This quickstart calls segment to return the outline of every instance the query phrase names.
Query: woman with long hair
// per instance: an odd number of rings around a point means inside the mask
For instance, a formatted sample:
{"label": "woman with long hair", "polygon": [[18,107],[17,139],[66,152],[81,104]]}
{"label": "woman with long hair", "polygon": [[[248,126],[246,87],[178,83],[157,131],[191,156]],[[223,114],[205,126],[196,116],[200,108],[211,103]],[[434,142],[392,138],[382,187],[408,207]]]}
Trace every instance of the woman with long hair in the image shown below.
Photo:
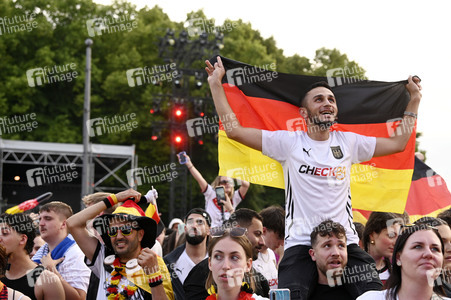
{"label": "woman with long hair", "polygon": [[246,228],[239,227],[235,227],[231,229],[224,229],[220,227],[211,229],[212,238],[208,246],[209,266],[210,271],[206,283],[206,288],[210,295],[206,300],[226,299],[235,300],[244,299],[249,300],[253,299],[258,300],[268,299],[257,295],[253,293],[254,283],[252,276],[246,276],[251,269],[253,252],[251,243],[245,235]]}
{"label": "woman with long hair", "polygon": [[[204,194],[205,200],[205,209],[209,214],[212,220],[211,225],[213,227],[221,226],[224,220],[223,219],[227,220],[234,211],[238,205],[244,198],[249,188],[250,184],[249,182],[242,180],[239,189],[235,191],[234,186],[234,181],[232,178],[224,176],[217,176],[211,184],[208,184],[202,175],[194,166],[189,156],[185,154],[180,154],[185,156],[186,161],[186,165],[191,174],[198,183],[202,193]],[[215,187],[223,186],[225,192],[226,200],[224,201],[216,199]],[[179,163],[182,158],[178,155]]]}
{"label": "woman with long hair", "polygon": [[394,214],[385,212],[372,212],[365,226],[363,234],[363,242],[364,250],[372,256],[376,264],[376,269],[383,284],[384,284],[389,277],[391,270],[391,264],[390,260],[392,256],[395,243],[397,239],[400,226],[403,225],[403,220]]}
{"label": "woman with long hair", "polygon": [[[0,281],[0,300],[29,300],[31,299],[27,296],[20,292],[10,288],[5,285]],[[1,244],[0,246],[0,277],[3,277],[7,269],[8,260],[7,257],[5,249]]]}
{"label": "woman with long hair", "polygon": [[444,245],[438,232],[435,228],[422,224],[421,225],[405,226],[403,227],[394,247],[392,259],[393,264],[390,276],[386,283],[386,290],[382,291],[370,291],[357,298],[357,300],[376,300],[380,299],[393,300],[408,300],[451,299],[442,296],[443,292],[441,286],[433,285],[434,281],[440,274],[443,261],[443,257]]}

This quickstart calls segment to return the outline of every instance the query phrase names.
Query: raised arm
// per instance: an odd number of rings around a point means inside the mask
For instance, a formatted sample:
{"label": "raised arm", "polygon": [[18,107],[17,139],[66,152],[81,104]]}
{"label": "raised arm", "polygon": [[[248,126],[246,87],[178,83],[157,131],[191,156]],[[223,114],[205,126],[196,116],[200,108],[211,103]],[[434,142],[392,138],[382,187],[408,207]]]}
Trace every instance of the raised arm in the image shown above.
{"label": "raised arm", "polygon": [[231,108],[229,104],[222,85],[222,79],[225,73],[225,70],[220,57],[218,55],[217,61],[213,66],[207,59],[206,63],[207,67],[205,68],[208,74],[208,81],[217,113],[225,128],[231,128],[225,131],[228,137],[249,147],[261,151],[262,149],[262,133],[260,129],[246,127],[242,127]]}
{"label": "raised arm", "polygon": [[[92,261],[97,246],[98,240],[90,235],[86,227],[88,221],[94,218],[107,208],[107,207],[103,201],[101,201],[81,211],[67,219],[67,224],[69,231],[72,235],[82,251],[88,259]],[[133,196],[136,200],[134,201],[139,201],[142,194],[132,189],[130,189],[119,193],[115,195],[118,202],[123,202]]]}
{"label": "raised arm", "polygon": [[410,100],[406,108],[406,111],[398,128],[390,138],[382,138],[380,137],[376,138],[376,146],[374,156],[375,157],[388,155],[403,151],[405,148],[414,128],[418,111],[419,104],[422,96],[420,91],[421,91],[420,79],[416,75],[415,77],[409,76],[406,87],[410,95]]}
{"label": "raised arm", "polygon": [[250,186],[250,183],[246,181],[242,180],[241,179],[241,184],[239,190],[239,192],[242,198],[244,198]]}
{"label": "raised arm", "polygon": [[[185,156],[186,162],[185,166],[186,165],[191,174],[198,183],[201,190],[203,193],[206,189],[208,184],[206,180],[204,179],[202,175],[194,166],[189,156],[185,154],[182,154]],[[180,163],[180,157],[178,156],[177,156],[179,160]]]}

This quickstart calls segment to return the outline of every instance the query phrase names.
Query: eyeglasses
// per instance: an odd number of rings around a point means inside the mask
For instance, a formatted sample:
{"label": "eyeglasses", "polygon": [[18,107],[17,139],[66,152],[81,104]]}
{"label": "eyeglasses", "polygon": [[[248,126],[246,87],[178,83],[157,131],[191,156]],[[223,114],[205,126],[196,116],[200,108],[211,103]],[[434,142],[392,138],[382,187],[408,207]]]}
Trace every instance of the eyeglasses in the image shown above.
{"label": "eyeglasses", "polygon": [[214,237],[219,237],[223,236],[226,232],[229,232],[230,236],[235,237],[239,237],[245,235],[246,231],[247,233],[247,228],[241,227],[226,228],[222,227],[214,227],[210,229],[211,236]]}
{"label": "eyeglasses", "polygon": [[116,237],[118,233],[118,231],[121,231],[122,235],[126,236],[130,235],[133,229],[137,230],[141,228],[137,227],[135,227],[127,225],[126,226],[118,227],[112,227],[108,228],[108,235],[111,237]]}
{"label": "eyeglasses", "polygon": [[232,185],[235,183],[232,181],[226,180],[223,180],[219,181],[219,184],[222,185],[226,185],[227,184]]}

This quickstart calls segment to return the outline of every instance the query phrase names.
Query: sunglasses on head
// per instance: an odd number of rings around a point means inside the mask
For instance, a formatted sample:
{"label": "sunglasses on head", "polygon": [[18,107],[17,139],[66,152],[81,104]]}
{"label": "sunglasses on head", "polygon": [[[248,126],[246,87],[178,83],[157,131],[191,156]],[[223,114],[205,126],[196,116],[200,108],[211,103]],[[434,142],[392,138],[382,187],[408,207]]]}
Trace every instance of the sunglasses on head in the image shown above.
{"label": "sunglasses on head", "polygon": [[108,228],[108,235],[111,237],[116,237],[118,233],[118,231],[121,231],[122,235],[126,236],[130,235],[133,229],[137,230],[141,228],[137,227],[135,227],[128,225],[124,225],[126,226],[116,227],[112,227]]}
{"label": "sunglasses on head", "polygon": [[230,236],[235,237],[239,237],[245,235],[246,231],[247,233],[247,228],[241,227],[226,228],[220,227],[214,227],[210,229],[211,235],[213,237],[219,237],[223,236],[226,232],[229,232]]}

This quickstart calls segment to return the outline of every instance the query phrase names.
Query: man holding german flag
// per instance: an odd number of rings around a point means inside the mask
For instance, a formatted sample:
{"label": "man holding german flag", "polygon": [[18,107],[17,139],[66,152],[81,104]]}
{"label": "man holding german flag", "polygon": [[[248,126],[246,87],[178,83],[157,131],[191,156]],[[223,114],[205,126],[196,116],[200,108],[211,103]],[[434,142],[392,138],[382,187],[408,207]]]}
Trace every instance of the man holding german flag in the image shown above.
{"label": "man holding german flag", "polygon": [[[258,151],[280,162],[283,168],[286,199],[285,254],[279,266],[279,288],[288,288],[291,292],[291,299],[307,299],[310,291],[316,285],[317,279],[316,266],[309,255],[311,231],[324,219],[329,218],[343,225],[346,229],[348,248],[348,267],[361,274],[366,280],[346,286],[351,295],[356,297],[368,290],[383,288],[378,276],[374,276],[374,262],[371,257],[358,247],[358,238],[352,220],[350,186],[350,174],[352,164],[368,161],[372,158],[396,153],[404,150],[414,129],[421,95],[420,78],[410,76],[406,85],[410,98],[399,126],[404,128],[389,137],[376,137],[360,135],[352,132],[334,131],[329,130],[335,122],[338,114],[337,100],[330,86],[325,82],[315,83],[301,93],[299,112],[306,124],[306,131],[266,130],[241,126],[230,105],[224,88],[228,89],[230,83],[222,83],[226,70],[219,56],[214,65],[206,60],[208,80],[217,112],[229,138]],[[328,269],[334,269],[334,260],[328,262]]]}

